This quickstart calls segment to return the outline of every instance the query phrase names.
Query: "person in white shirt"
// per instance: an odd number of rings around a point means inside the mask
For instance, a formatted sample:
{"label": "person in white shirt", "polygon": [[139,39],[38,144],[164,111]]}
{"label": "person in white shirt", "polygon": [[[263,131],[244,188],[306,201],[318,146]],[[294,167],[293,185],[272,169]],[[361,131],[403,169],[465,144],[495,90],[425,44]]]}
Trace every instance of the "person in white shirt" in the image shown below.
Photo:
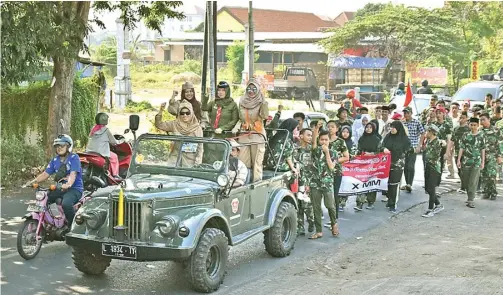
{"label": "person in white shirt", "polygon": [[228,175],[232,183],[232,187],[239,187],[245,185],[247,180],[249,171],[245,164],[239,159],[240,145],[236,141],[231,139],[229,141],[232,147],[231,156],[229,160],[229,170]]}

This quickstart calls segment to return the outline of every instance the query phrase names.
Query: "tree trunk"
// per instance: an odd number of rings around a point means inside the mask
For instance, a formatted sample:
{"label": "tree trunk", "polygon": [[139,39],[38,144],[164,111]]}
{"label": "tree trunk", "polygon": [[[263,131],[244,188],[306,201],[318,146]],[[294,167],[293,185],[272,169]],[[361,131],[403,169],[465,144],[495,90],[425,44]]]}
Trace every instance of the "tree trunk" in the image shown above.
{"label": "tree trunk", "polygon": [[[46,155],[48,159],[54,155],[53,142],[57,135],[62,134],[70,134],[72,97],[73,83],[76,71],[76,61],[74,58],[58,57],[53,57],[54,68],[53,69],[53,78],[55,81],[50,93],[47,133]],[[62,119],[63,125],[61,122]]]}

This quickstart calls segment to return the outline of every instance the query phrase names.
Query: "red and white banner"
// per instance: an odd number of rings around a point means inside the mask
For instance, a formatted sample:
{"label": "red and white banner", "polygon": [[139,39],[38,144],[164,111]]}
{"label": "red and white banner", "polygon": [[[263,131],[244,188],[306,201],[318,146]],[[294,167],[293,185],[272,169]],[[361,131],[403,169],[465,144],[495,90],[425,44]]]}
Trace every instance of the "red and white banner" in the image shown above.
{"label": "red and white banner", "polygon": [[391,154],[380,153],[375,155],[370,154],[357,156],[349,161],[343,164],[343,173],[341,185],[339,190],[339,194],[344,196],[361,194],[374,191],[387,191],[388,187],[388,180],[391,162]]}

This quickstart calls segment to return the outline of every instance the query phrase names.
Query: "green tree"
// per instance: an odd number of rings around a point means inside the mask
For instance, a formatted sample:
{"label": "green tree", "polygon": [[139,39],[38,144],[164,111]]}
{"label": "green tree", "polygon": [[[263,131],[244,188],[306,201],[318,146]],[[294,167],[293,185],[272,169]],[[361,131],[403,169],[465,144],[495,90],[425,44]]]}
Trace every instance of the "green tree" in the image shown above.
{"label": "green tree", "polygon": [[[228,46],[226,50],[227,66],[231,69],[234,83],[241,83],[242,73],[244,71],[245,55],[245,49],[246,47],[244,42],[240,41],[234,41],[232,45]],[[259,54],[255,53],[255,61],[257,61],[259,57]]]}
{"label": "green tree", "polygon": [[[46,148],[47,157],[53,152],[50,144],[57,134],[62,132],[69,133],[70,129],[71,108],[73,81],[75,74],[75,63],[80,49],[86,49],[83,42],[84,38],[90,31],[90,21],[98,24],[102,29],[106,26],[97,18],[89,21],[90,1],[29,1],[25,2],[6,2],[2,4],[2,79],[4,83],[12,85],[25,80],[42,69],[42,60],[51,59],[53,63],[53,83],[49,100],[47,132],[48,144]],[[165,17],[183,19],[183,14],[173,10],[181,5],[182,1],[95,1],[92,8],[97,12],[103,12],[120,11],[125,24],[128,28],[134,28],[137,22],[143,20],[147,27],[159,31]],[[60,119],[66,122],[66,127],[60,128]]]}

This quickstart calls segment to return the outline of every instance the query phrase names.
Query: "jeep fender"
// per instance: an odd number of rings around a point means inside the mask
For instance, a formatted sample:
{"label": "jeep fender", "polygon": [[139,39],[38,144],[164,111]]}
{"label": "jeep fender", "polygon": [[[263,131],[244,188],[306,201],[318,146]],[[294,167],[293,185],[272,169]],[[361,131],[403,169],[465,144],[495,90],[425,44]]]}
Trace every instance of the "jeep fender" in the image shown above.
{"label": "jeep fender", "polygon": [[272,226],[278,209],[280,205],[283,201],[290,203],[297,209],[298,209],[297,201],[293,194],[290,190],[283,188],[274,190],[271,194],[272,198],[271,196],[268,206],[268,211],[266,223],[267,225]]}
{"label": "jeep fender", "polygon": [[194,249],[198,242],[203,230],[207,227],[212,227],[217,228],[223,231],[226,235],[228,239],[228,243],[232,245],[231,238],[231,234],[230,227],[228,223],[227,218],[223,215],[221,211],[215,208],[196,208],[189,211],[182,219],[178,227],[184,226],[189,229],[189,236],[185,237],[181,242],[181,248],[187,248]]}

